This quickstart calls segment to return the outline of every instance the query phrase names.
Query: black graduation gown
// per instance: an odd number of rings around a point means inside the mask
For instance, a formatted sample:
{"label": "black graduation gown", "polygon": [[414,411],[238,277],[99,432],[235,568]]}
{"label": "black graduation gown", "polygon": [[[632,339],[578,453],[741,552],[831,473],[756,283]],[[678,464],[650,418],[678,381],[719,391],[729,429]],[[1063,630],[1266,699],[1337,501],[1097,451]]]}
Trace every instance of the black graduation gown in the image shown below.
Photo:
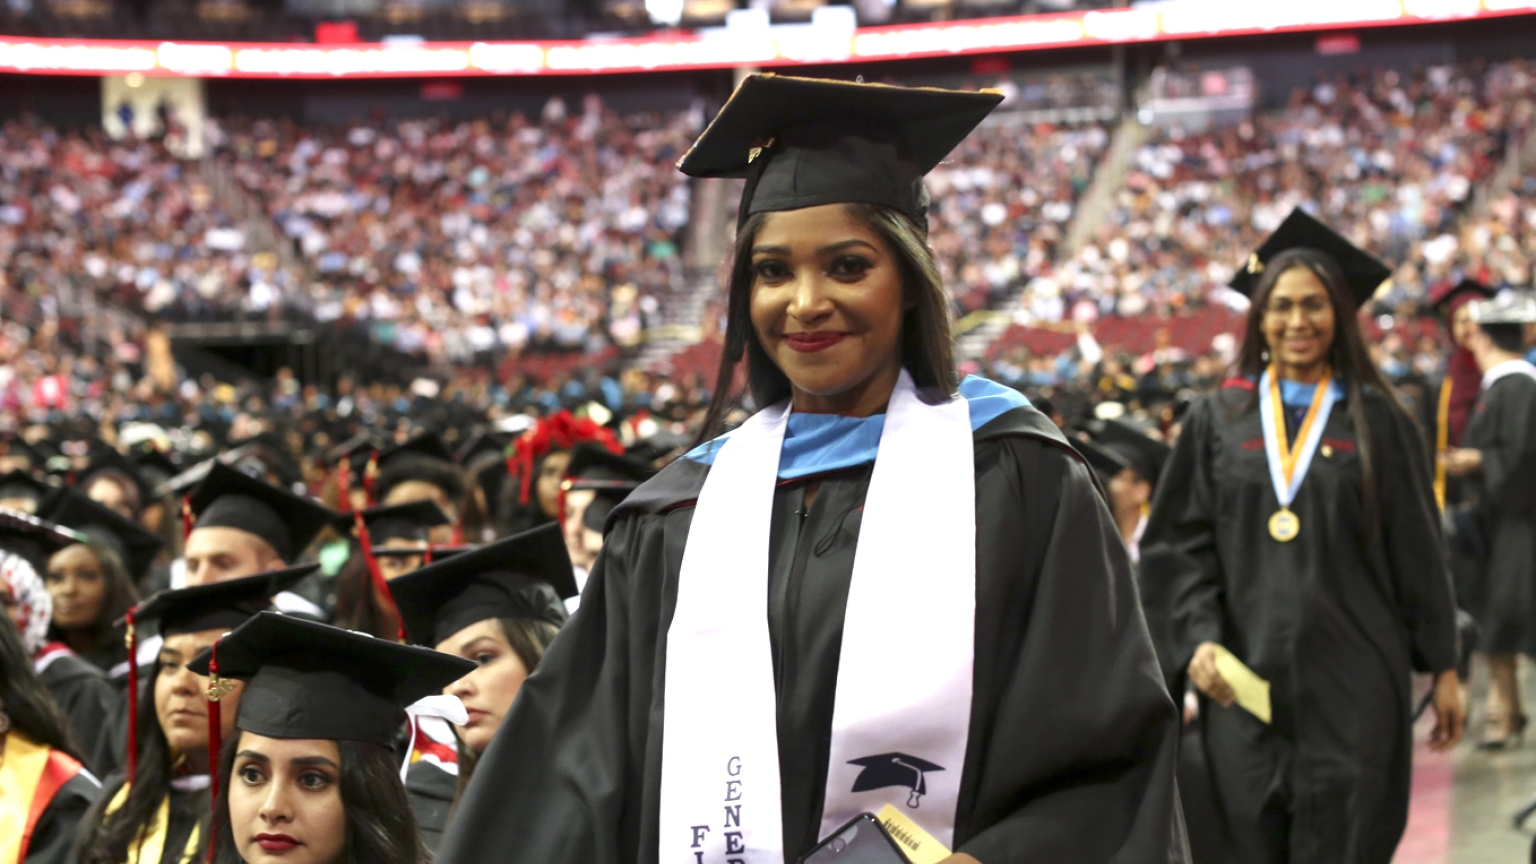
{"label": "black graduation gown", "polygon": [[102,776],[116,766],[109,764],[111,747],[107,745],[106,736],[116,734],[117,727],[110,720],[120,713],[121,693],[103,671],[72,653],[65,653],[51,659],[39,673],[40,678],[69,720],[75,740],[87,759],[86,768]]}
{"label": "black graduation gown", "polygon": [[[957,847],[987,864],[1050,861],[1178,862],[1187,859],[1174,777],[1178,721],[1153,656],[1123,545],[1085,465],[1046,418],[1031,407],[1006,412],[976,432],[977,605],[974,695],[956,831]],[[696,498],[708,469],[684,458],[638,489],[610,518],[608,537],[576,613],[522,689],[507,719],[480,762],[439,849],[439,864],[502,862],[621,864],[657,862],[666,635],[675,606],[678,575]],[[780,483],[773,502],[768,610],[776,673],[785,857],[791,863],[818,841],[843,614],[871,465],[824,475],[813,507],[803,510],[806,481]]]}
{"label": "black graduation gown", "polygon": [[1488,653],[1536,655],[1536,379],[1517,373],[1499,378],[1482,394],[1473,411],[1464,445],[1482,452],[1482,470],[1472,477],[1471,489],[1486,554],[1480,563],[1479,649]]}
{"label": "black graduation gown", "polygon": [[82,774],[78,774],[62,785],[37,820],[23,864],[74,864],[73,849],[77,825],[101,793],[94,780]]}
{"label": "black graduation gown", "polygon": [[1267,521],[1277,508],[1251,385],[1230,384],[1195,405],[1160,482],[1142,549],[1165,556],[1156,575],[1172,600],[1170,669],[1185,669],[1199,643],[1222,643],[1272,685],[1273,725],[1267,726],[1242,709],[1203,700],[1200,724],[1205,757],[1238,860],[1245,862],[1389,862],[1406,824],[1411,763],[1410,672],[1452,670],[1457,660],[1453,594],[1444,560],[1425,450],[1410,420],[1370,390],[1365,395],[1381,525],[1366,526],[1359,447],[1347,400],[1336,404],[1323,433],[1324,439],[1292,506],[1303,524],[1299,538],[1284,544],[1269,537]]}
{"label": "black graduation gown", "polygon": [[446,826],[456,792],[458,778],[426,760],[418,760],[408,768],[406,787],[420,834],[429,851],[436,853]]}

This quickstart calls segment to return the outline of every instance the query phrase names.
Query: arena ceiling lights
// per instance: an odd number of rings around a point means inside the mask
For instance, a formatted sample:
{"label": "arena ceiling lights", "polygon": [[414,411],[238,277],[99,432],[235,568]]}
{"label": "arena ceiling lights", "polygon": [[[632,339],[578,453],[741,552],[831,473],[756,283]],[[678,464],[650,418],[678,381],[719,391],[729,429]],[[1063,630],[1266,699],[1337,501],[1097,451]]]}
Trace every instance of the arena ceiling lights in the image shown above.
{"label": "arena ceiling lights", "polygon": [[1294,0],[1281,4],[1234,3],[1229,0],[1169,0],[1128,9],[866,28],[834,40],[796,28],[772,28],[747,35],[720,33],[559,42],[367,44],[347,45],[147,42],[0,38],[0,72],[29,74],[124,75],[253,78],[370,78],[584,74],[860,62],[1310,30],[1427,23],[1536,13],[1536,0]]}

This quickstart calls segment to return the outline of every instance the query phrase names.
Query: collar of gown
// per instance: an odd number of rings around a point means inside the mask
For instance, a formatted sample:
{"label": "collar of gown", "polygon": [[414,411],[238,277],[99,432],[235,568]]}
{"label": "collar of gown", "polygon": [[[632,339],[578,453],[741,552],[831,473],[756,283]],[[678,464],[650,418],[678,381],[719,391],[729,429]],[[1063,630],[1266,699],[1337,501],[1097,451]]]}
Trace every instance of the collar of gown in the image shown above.
{"label": "collar of gown", "polygon": [[1500,379],[1512,374],[1523,374],[1536,379],[1536,366],[1523,359],[1512,359],[1489,368],[1482,378],[1481,387],[1485,391]]}
{"label": "collar of gown", "polygon": [[[883,413],[861,418],[840,415],[796,413],[790,416],[781,453],[778,475],[781,480],[790,480],[871,463],[876,458],[885,417]],[[969,403],[971,424],[973,432],[1009,410],[1029,405],[1028,400],[1016,390],[975,375],[964,378],[958,391]],[[709,466],[730,432],[693,449],[684,457]]]}

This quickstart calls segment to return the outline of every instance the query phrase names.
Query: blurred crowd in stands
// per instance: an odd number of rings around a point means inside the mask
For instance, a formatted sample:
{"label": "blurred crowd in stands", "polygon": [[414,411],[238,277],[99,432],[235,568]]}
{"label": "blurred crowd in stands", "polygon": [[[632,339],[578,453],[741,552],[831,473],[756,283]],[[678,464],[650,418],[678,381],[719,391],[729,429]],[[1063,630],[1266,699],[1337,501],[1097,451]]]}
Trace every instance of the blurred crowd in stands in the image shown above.
{"label": "blurred crowd in stands", "polygon": [[[386,345],[461,371],[445,390],[488,406],[662,405],[683,415],[703,402],[711,358],[665,376],[623,368],[668,299],[688,287],[681,253],[691,215],[690,187],[672,166],[700,128],[702,112],[620,115],[592,96],[575,104],[553,99],[541,114],[460,122],[409,120],[310,127],[265,120],[228,120],[204,130],[211,154],[203,164],[177,161],[160,141],[115,141],[16,119],[0,131],[0,296],[9,320],[0,335],[0,423],[48,410],[105,415],[243,411],[244,393],[144,373],[143,333],[126,324],[82,329],[57,307],[67,288],[156,319],[258,318],[353,323]],[[1002,308],[1013,323],[975,368],[1037,393],[1081,392],[1083,401],[1119,400],[1149,387],[1170,394],[1218,380],[1234,348],[1235,295],[1220,287],[1293,206],[1304,205],[1397,268],[1371,311],[1379,363],[1397,380],[1432,373],[1443,360],[1444,335],[1420,313],[1428,288],[1467,276],[1497,287],[1530,285],[1536,237],[1536,170],[1494,176],[1523,147],[1536,114],[1536,73],[1519,62],[1326,78],[1277,109],[1213,130],[1149,127],[1095,233],[1071,255],[1065,243],[1068,226],[1109,151],[1114,127],[1101,120],[1044,124],[1024,113],[1000,113],[931,174],[931,236],[958,315]],[[530,378],[517,358],[551,351],[606,358],[570,373],[547,369]],[[256,208],[254,219],[236,222],[215,192],[221,176]],[[282,398],[338,401],[343,395],[299,391]],[[1044,81],[1041,94],[1094,88]],[[391,402],[397,397],[386,389],[366,391],[369,400]]]}

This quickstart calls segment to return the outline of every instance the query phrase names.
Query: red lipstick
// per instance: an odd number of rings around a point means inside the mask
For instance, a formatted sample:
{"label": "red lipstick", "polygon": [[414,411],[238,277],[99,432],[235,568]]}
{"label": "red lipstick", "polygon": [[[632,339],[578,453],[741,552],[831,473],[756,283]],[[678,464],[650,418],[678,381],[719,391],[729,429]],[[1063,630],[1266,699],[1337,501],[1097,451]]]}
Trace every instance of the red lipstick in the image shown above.
{"label": "red lipstick", "polygon": [[843,340],[848,335],[842,332],[824,331],[815,332],[789,333],[784,335],[785,342],[795,351],[803,353],[808,353],[820,351],[830,347]]}
{"label": "red lipstick", "polygon": [[286,834],[258,834],[254,839],[263,850],[270,853],[281,853],[289,851],[303,844]]}

